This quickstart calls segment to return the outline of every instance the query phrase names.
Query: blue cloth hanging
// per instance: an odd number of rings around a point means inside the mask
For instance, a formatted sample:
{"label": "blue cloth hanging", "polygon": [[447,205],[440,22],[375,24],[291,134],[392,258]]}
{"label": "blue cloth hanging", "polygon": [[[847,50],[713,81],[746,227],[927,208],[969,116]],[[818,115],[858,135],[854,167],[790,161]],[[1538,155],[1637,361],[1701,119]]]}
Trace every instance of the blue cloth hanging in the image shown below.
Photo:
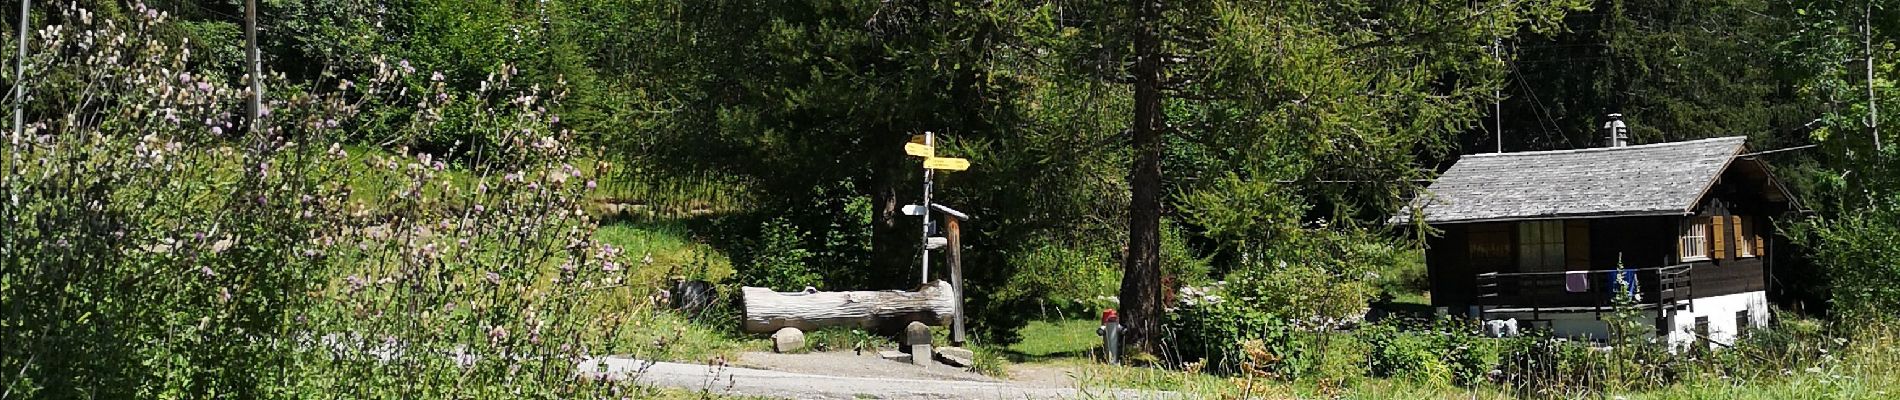
{"label": "blue cloth hanging", "polygon": [[[1619,288],[1634,299],[1640,301],[1640,296],[1637,270],[1625,269],[1620,268],[1605,275],[1609,278],[1606,287],[1612,293]],[[1620,276],[1621,282],[1618,281]]]}

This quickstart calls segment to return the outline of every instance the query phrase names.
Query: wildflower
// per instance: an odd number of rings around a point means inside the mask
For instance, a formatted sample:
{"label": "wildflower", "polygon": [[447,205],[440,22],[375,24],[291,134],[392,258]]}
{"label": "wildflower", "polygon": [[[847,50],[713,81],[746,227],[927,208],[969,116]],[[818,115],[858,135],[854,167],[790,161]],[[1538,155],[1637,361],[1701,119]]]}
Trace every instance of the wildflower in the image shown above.
{"label": "wildflower", "polygon": [[208,266],[201,266],[200,271],[201,275],[206,278],[211,278],[216,275],[214,271]]}
{"label": "wildflower", "polygon": [[613,261],[607,261],[603,263],[602,270],[606,272],[615,272],[620,270],[620,267],[618,263]]}
{"label": "wildflower", "polygon": [[444,75],[439,71],[432,72],[431,81],[439,82],[444,80]]}
{"label": "wildflower", "polygon": [[368,285],[366,280],[356,275],[350,275],[344,279],[348,286],[348,291],[352,293],[359,291]]}
{"label": "wildflower", "polygon": [[586,188],[591,190],[596,188],[596,182],[593,180],[588,180],[585,184]]}
{"label": "wildflower", "polygon": [[485,278],[489,283],[499,285],[501,282],[501,277],[498,273],[491,271],[485,273]]}
{"label": "wildflower", "polygon": [[491,340],[498,341],[505,340],[508,336],[508,332],[506,328],[499,325],[495,325],[490,329],[488,333]]}
{"label": "wildflower", "polygon": [[399,61],[399,68],[406,74],[414,73],[414,68],[410,64],[408,60],[404,59]]}
{"label": "wildflower", "polygon": [[221,287],[219,289],[219,296],[221,300],[227,302],[231,300],[232,296],[228,289],[229,288]]}

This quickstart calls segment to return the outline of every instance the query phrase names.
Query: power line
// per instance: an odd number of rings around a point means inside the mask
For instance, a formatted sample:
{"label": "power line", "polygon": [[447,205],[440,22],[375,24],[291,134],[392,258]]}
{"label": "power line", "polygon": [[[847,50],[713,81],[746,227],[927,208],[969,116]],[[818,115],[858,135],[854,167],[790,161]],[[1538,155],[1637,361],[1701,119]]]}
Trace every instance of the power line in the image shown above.
{"label": "power line", "polygon": [[[1538,126],[1547,138],[1551,135],[1550,129],[1544,125],[1548,119],[1551,127],[1556,127],[1560,126],[1544,112],[1545,106],[1529,84],[1514,60],[1507,64],[1511,69],[1512,73],[1516,76],[1520,86],[1531,99],[1536,107],[1533,111],[1534,118],[1538,124]],[[1560,132],[1556,135],[1563,139],[1567,147],[1576,148],[1576,144],[1566,135]]]}
{"label": "power line", "polygon": [[1746,157],[1776,153],[1790,151],[1799,150],[1818,147],[1817,143],[1799,146],[1772,150],[1755,152],[1743,154],[1737,157]]}

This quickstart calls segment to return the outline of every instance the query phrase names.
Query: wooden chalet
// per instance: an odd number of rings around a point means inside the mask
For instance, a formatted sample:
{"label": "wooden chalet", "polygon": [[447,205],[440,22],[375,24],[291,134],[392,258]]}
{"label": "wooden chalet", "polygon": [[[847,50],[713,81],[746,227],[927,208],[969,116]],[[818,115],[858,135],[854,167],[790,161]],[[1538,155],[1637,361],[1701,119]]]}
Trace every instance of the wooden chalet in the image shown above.
{"label": "wooden chalet", "polygon": [[1690,141],[1627,146],[1612,138],[1612,147],[1551,151],[1466,155],[1444,172],[1397,222],[1408,223],[1415,215],[1440,232],[1427,240],[1426,256],[1433,304],[1450,312],[1469,315],[1488,321],[1515,319],[1521,328],[1545,328],[1560,336],[1599,340],[1609,336],[1606,322],[1621,288],[1672,345],[1683,346],[1705,340],[1727,343],[1744,329],[1767,323],[1769,303],[1765,292],[1777,245],[1772,221],[1801,207],[1758,157],[1749,155],[1743,136]]}

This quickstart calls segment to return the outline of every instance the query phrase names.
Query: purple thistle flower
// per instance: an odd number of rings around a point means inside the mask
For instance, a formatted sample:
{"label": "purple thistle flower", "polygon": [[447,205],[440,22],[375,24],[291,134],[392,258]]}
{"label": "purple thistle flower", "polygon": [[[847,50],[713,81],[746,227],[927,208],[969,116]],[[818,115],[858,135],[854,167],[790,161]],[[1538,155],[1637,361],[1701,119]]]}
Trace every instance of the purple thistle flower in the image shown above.
{"label": "purple thistle flower", "polygon": [[200,271],[201,275],[206,278],[211,278],[216,275],[214,271],[208,266],[201,266]]}

